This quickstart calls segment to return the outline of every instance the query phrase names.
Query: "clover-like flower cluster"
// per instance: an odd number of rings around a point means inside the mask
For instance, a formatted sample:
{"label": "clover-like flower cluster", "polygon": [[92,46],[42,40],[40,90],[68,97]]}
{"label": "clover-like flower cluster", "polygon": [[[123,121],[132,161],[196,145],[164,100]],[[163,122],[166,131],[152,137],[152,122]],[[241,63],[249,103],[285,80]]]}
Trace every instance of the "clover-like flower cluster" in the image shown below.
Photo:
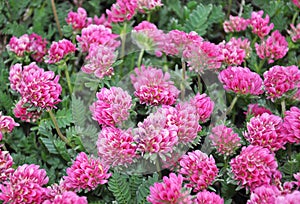
{"label": "clover-like flower cluster", "polygon": [[15,122],[13,118],[9,116],[5,116],[1,114],[3,113],[0,111],[0,141],[2,140],[3,134],[3,133],[10,132],[15,128],[13,127],[19,126],[19,124]]}

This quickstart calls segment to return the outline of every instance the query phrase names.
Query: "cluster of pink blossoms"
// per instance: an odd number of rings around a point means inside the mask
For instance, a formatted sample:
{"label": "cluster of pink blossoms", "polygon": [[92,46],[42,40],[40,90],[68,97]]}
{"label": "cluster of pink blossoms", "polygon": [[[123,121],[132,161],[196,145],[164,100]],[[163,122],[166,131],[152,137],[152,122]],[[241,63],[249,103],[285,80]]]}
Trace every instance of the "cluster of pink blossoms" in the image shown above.
{"label": "cluster of pink blossoms", "polygon": [[276,65],[271,68],[263,74],[264,78],[264,87],[269,99],[273,101],[282,97],[289,91],[290,91],[298,87],[300,83],[300,71],[297,66],[294,65],[285,67]]}
{"label": "cluster of pink blossoms", "polygon": [[55,195],[55,197],[51,200],[46,200],[42,203],[45,204],[71,204],[69,203],[78,204],[88,204],[87,198],[85,197],[81,197],[79,196],[75,193],[71,191],[67,191],[59,195]]}
{"label": "cluster of pink blossoms", "polygon": [[93,117],[91,117],[101,125],[112,126],[114,126],[120,124],[129,117],[129,111],[132,105],[132,99],[130,95],[125,91],[119,87],[111,87],[110,89],[104,88],[103,88],[96,94],[97,98],[97,101],[93,103],[90,107]]}
{"label": "cluster of pink blossoms", "polygon": [[237,148],[241,146],[241,140],[237,133],[234,133],[232,129],[227,127],[224,125],[219,125],[212,128],[212,134],[208,137],[212,140],[213,146],[215,146],[217,148],[217,152],[220,154],[227,156],[229,156],[233,154]]}
{"label": "cluster of pink blossoms", "polygon": [[214,107],[214,103],[209,96],[208,96],[204,93],[205,94],[201,94],[197,93],[190,101],[190,103],[196,107],[197,113],[199,116],[199,120],[202,122],[206,122],[210,117],[213,111]]}
{"label": "cluster of pink blossoms", "polygon": [[0,179],[0,183],[2,183],[8,179],[10,175],[14,172],[14,169],[12,168],[13,162],[13,160],[11,156],[8,151],[2,151],[2,144],[0,147]]}
{"label": "cluster of pink blossoms", "polygon": [[66,56],[71,53],[73,53],[76,51],[76,47],[71,41],[64,39],[57,42],[53,42],[51,45],[49,51],[48,49],[48,54],[45,61],[46,63],[51,64],[56,63],[60,61]]}
{"label": "cluster of pink blossoms", "polygon": [[259,105],[260,104],[250,104],[249,103],[247,112],[245,112],[246,115],[250,115],[250,114],[254,116],[258,116],[263,114],[264,113],[272,114],[272,112],[268,109],[264,107]]}
{"label": "cluster of pink blossoms", "polygon": [[84,28],[88,25],[90,24],[91,19],[88,19],[87,17],[87,13],[85,9],[80,7],[77,10],[77,12],[69,12],[67,18],[65,19],[68,24],[71,25],[72,25],[73,30],[78,31],[82,30]]}
{"label": "cluster of pink blossoms", "polygon": [[262,86],[262,80],[258,74],[254,72],[250,71],[250,69],[249,68],[237,67],[229,67],[220,72],[218,77],[219,79],[223,84],[225,90],[229,91],[229,90],[234,92],[238,94],[244,94],[259,95],[263,93]]}
{"label": "cluster of pink blossoms", "polygon": [[263,38],[268,35],[270,31],[274,28],[274,24],[272,22],[269,26],[270,18],[267,14],[265,18],[262,17],[264,12],[262,10],[257,12],[252,12],[250,20],[250,24],[248,25],[252,28],[252,32],[257,35],[261,38]]}
{"label": "cluster of pink blossoms", "polygon": [[109,11],[107,8],[106,12],[108,16],[108,20],[115,23],[127,21],[131,20],[132,18],[135,14],[138,7],[138,0],[117,0],[117,2],[112,5]]}
{"label": "cluster of pink blossoms", "polygon": [[161,2],[161,0],[138,0],[138,8],[141,13],[142,13],[153,10],[158,7],[160,7],[164,5]]}
{"label": "cluster of pink blossoms", "polygon": [[231,16],[230,14],[229,21],[224,21],[223,26],[224,30],[226,33],[233,32],[238,32],[246,30],[249,24],[249,19],[245,19],[241,17],[237,16]]}
{"label": "cluster of pink blossoms", "polygon": [[222,50],[223,60],[224,63],[228,65],[240,65],[244,62],[247,55],[246,51],[250,49],[250,41],[246,39],[244,40],[240,39],[242,38],[234,39],[236,38],[231,38],[230,41],[225,44],[224,42],[220,44],[219,45]]}
{"label": "cluster of pink blossoms", "polygon": [[15,122],[13,118],[9,116],[6,116],[2,115],[2,112],[0,112],[0,141],[2,140],[3,134],[3,133],[10,132],[13,130],[15,126],[19,126],[19,124]]}
{"label": "cluster of pink blossoms", "polygon": [[269,185],[272,183],[272,179],[277,170],[278,165],[276,161],[274,153],[272,153],[266,148],[259,146],[255,146],[251,145],[247,147],[243,147],[241,153],[230,161],[231,168],[234,175],[234,179],[238,181],[240,185],[252,191],[256,188],[263,185]]}
{"label": "cluster of pink blossoms", "polygon": [[198,150],[194,150],[196,151],[190,152],[189,151],[187,155],[183,155],[180,160],[180,166],[179,173],[183,175],[185,180],[189,181],[188,182],[185,186],[193,188],[195,192],[201,191],[205,189],[210,185],[212,184],[218,173],[218,169],[215,162],[214,158],[212,156],[208,157],[208,155]]}
{"label": "cluster of pink blossoms", "polygon": [[216,193],[207,191],[206,190],[204,191],[198,192],[194,201],[192,202],[195,204],[224,204],[224,199],[223,199],[218,195]]}
{"label": "cluster of pink blossoms", "polygon": [[283,131],[285,135],[287,142],[299,144],[300,142],[300,109],[294,106],[290,108],[291,109],[285,112],[285,113],[283,125]]}
{"label": "cluster of pink blossoms", "polygon": [[95,158],[91,156],[90,159],[84,152],[80,152],[77,156],[71,167],[67,168],[66,172],[68,176],[64,176],[63,179],[64,179],[62,183],[63,187],[67,190],[72,190],[76,191],[85,190],[91,190],[95,189],[98,185],[101,185],[106,183],[109,181],[107,180],[111,175],[111,173],[108,173],[109,167],[110,166],[104,166],[100,160]]}
{"label": "cluster of pink blossoms", "polygon": [[47,46],[47,41],[40,36],[34,33],[30,34],[31,35],[25,34],[23,35],[19,38],[18,38],[14,36],[11,38],[9,43],[7,47],[10,51],[14,52],[17,56],[22,57],[24,56],[26,52],[31,54],[31,57],[38,62],[42,62],[43,58],[47,51],[46,44]]}
{"label": "cluster of pink blossoms", "polygon": [[282,121],[281,117],[272,114],[264,113],[261,115],[259,115],[250,119],[250,120],[247,124],[247,131],[244,133],[244,137],[253,145],[258,145],[266,148],[274,152],[280,149],[284,148],[284,146],[286,142],[286,138],[284,134],[282,134]]}
{"label": "cluster of pink blossoms", "polygon": [[298,42],[296,41],[300,40],[300,23],[295,27],[292,23],[290,26],[291,28],[292,29],[287,31],[291,37],[291,38],[293,42]]}
{"label": "cluster of pink blossoms", "polygon": [[170,79],[170,73],[163,73],[161,69],[150,67],[146,67],[143,65],[139,68],[135,68],[135,76],[133,73],[130,77],[135,90],[135,94],[139,99],[141,104],[152,105],[161,105],[159,104],[168,105],[172,105],[175,103],[180,91],[172,84],[174,84]]}

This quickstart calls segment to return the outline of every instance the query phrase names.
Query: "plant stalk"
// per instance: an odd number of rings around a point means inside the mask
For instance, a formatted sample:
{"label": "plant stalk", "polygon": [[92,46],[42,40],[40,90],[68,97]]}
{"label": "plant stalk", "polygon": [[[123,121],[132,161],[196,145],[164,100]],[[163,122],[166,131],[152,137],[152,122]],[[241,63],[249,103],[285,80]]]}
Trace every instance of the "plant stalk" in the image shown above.
{"label": "plant stalk", "polygon": [[185,85],[186,71],[186,66],[185,62],[183,58],[181,58],[182,68],[182,82],[180,86],[181,86],[181,100],[183,101],[185,97],[185,87],[184,83]]}
{"label": "plant stalk", "polygon": [[55,20],[58,30],[60,36],[62,39],[63,36],[60,25],[58,18],[58,17],[55,4],[54,0],[51,0],[51,3],[54,16]]}
{"label": "plant stalk", "polygon": [[68,68],[68,67],[65,63],[64,69],[67,82],[70,94],[71,96],[72,94],[73,88],[72,87],[69,73]]}
{"label": "plant stalk", "polygon": [[238,99],[239,95],[236,95],[232,101],[229,107],[226,112],[226,115],[230,115],[228,114],[231,113],[232,110]]}
{"label": "plant stalk", "polygon": [[66,144],[70,144],[69,143],[68,139],[64,136],[60,130],[60,129],[57,122],[56,118],[51,109],[49,110],[48,111],[48,112],[52,121],[59,136]]}
{"label": "plant stalk", "polygon": [[143,48],[140,52],[138,59],[138,61],[137,65],[140,71],[140,69],[141,65],[143,56],[144,54],[144,50]]}

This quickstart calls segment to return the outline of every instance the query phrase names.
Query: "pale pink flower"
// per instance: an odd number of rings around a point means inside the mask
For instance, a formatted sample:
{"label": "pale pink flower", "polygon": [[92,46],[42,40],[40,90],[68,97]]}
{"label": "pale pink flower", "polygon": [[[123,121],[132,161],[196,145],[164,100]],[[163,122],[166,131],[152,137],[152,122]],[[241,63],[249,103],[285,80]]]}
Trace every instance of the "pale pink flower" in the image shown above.
{"label": "pale pink flower", "polygon": [[67,18],[65,19],[67,23],[67,24],[72,25],[73,30],[79,31],[83,29],[83,28],[87,26],[87,13],[85,9],[80,7],[77,10],[77,12],[72,12],[74,11],[69,12]]}
{"label": "pale pink flower", "polygon": [[9,74],[9,78],[10,84],[11,89],[16,91],[20,92],[20,87],[22,79],[22,64],[18,63],[16,64],[11,66]]}
{"label": "pale pink flower", "polygon": [[273,175],[276,173],[278,165],[276,161],[274,153],[271,153],[269,149],[259,146],[255,146],[251,145],[247,147],[243,147],[241,153],[230,161],[231,168],[234,175],[234,179],[236,179],[240,185],[252,191],[256,188],[263,185],[271,185]]}
{"label": "pale pink flower", "polygon": [[261,44],[255,44],[256,51],[258,56],[262,59],[268,59],[268,62],[269,64],[274,62],[274,60],[277,60],[282,58],[287,54],[288,50],[288,44],[284,36],[282,36],[278,30],[276,30],[265,40],[263,40]]}
{"label": "pale pink flower", "polygon": [[93,45],[93,43],[90,47],[88,56],[84,60],[88,62],[81,68],[82,71],[89,74],[94,73],[95,76],[101,79],[106,76],[110,76],[113,75],[113,71],[114,71],[112,66],[115,61],[116,61],[117,55],[117,54],[114,50],[114,49],[107,46],[101,45]]}
{"label": "pale pink flower", "polygon": [[264,84],[267,96],[269,96],[267,98],[272,100],[273,101],[279,98],[284,97],[287,92],[292,90],[296,88],[300,83],[300,71],[297,66],[294,65],[285,67],[276,65],[271,68],[263,74],[264,78]]}
{"label": "pale pink flower", "polygon": [[300,142],[300,109],[295,106],[294,106],[290,108],[291,109],[285,112],[285,113],[283,125],[283,135],[284,133],[287,141],[286,142],[299,144]]}
{"label": "pale pink flower", "polygon": [[138,0],[138,10],[143,13],[149,11],[156,9],[158,7],[160,7],[164,5],[161,2],[161,0]]}
{"label": "pale pink flower", "polygon": [[292,24],[290,24],[291,30],[287,30],[287,31],[291,37],[291,38],[293,42],[298,42],[296,41],[300,40],[300,22],[296,27]]}
{"label": "pale pink flower", "polygon": [[2,145],[0,145],[0,183],[2,183],[8,179],[10,175],[14,172],[14,169],[12,167],[13,163],[13,159],[8,151],[2,151]]}
{"label": "pale pink flower", "polygon": [[227,33],[232,32],[238,32],[246,30],[246,29],[249,24],[249,20],[238,16],[231,16],[230,14],[229,21],[225,21],[223,24],[224,31]]}
{"label": "pale pink flower", "polygon": [[183,175],[185,180],[187,180],[188,183],[185,185],[188,187],[194,188],[194,192],[202,191],[212,184],[218,173],[218,169],[215,162],[214,157],[213,159],[212,154],[209,158],[208,155],[204,153],[199,150],[196,150],[192,152],[188,152],[188,154],[187,155],[183,155],[180,160],[180,164],[181,168],[180,167],[179,173]]}
{"label": "pale pink flower", "polygon": [[210,97],[205,94],[206,93],[200,95],[198,92],[189,102],[195,106],[197,110],[197,114],[199,115],[201,123],[202,122],[206,122],[210,117],[213,111],[214,107],[214,103],[210,98]]}
{"label": "pale pink flower", "polygon": [[227,91],[232,91],[238,94],[243,94],[259,95],[263,93],[262,86],[262,80],[258,74],[254,72],[252,72],[249,68],[245,67],[246,68],[240,67],[229,67],[220,72],[218,77],[219,79],[223,84],[224,89]]}
{"label": "pale pink flower", "polygon": [[268,109],[264,107],[259,105],[260,104],[250,104],[249,103],[247,112],[243,112],[247,115],[251,115],[250,114],[254,116],[258,116],[263,114],[264,113],[272,114],[272,112]]}
{"label": "pale pink flower", "polygon": [[273,185],[263,185],[254,189],[254,190],[251,194],[250,198],[247,202],[247,204],[275,204],[275,201],[276,199],[281,193],[277,187]]}
{"label": "pale pink flower", "polygon": [[13,52],[18,56],[20,57],[24,56],[25,52],[30,52],[30,39],[28,34],[25,34],[18,38],[14,36],[10,39],[8,46],[7,44],[7,49]]}
{"label": "pale pink flower", "polygon": [[117,0],[117,2],[112,5],[109,11],[107,8],[106,12],[108,16],[109,21],[111,21],[115,23],[127,21],[131,20],[135,14],[138,7],[138,1],[136,0]]}
{"label": "pale pink flower", "polygon": [[171,105],[175,103],[180,91],[174,86],[174,82],[170,81],[170,73],[165,73],[164,75],[163,70],[151,67],[145,67],[143,64],[140,69],[135,67],[135,74],[130,75],[131,81],[135,90],[134,94],[139,98],[141,104],[152,105],[156,106],[161,104],[166,105]]}
{"label": "pale pink flower", "polygon": [[32,52],[31,56],[35,61],[39,62],[43,61],[43,57],[46,55],[47,51],[47,50],[46,46],[48,42],[40,36],[34,33],[30,34],[29,37],[30,43],[29,48],[30,52]]}
{"label": "pale pink flower", "polygon": [[99,17],[95,15],[93,19],[93,24],[98,25],[103,25],[108,28],[111,29],[112,27],[110,20],[109,22],[104,13]]}
{"label": "pale pink flower", "polygon": [[274,24],[272,22],[269,26],[270,18],[267,14],[265,18],[262,17],[264,12],[265,11],[261,11],[263,10],[256,12],[252,12],[250,20],[250,24],[249,25],[252,29],[252,33],[256,34],[257,35],[261,38],[263,38],[267,35],[268,35],[270,31],[274,28]]}
{"label": "pale pink flower", "polygon": [[286,140],[285,135],[281,133],[282,129],[282,121],[281,117],[272,114],[264,113],[255,117],[254,118],[253,116],[247,124],[247,130],[244,134],[245,139],[249,141],[252,145],[258,145],[268,149],[273,152],[274,152],[280,149],[284,149],[284,144],[285,146]]}
{"label": "pale pink flower", "polygon": [[3,113],[0,111],[0,142],[2,139],[2,134],[8,132],[8,133],[13,132],[11,131],[15,128],[13,127],[19,126],[19,124],[15,122],[13,118],[9,116],[5,116],[1,114]]}
{"label": "pale pink flower", "polygon": [[213,192],[211,192],[204,190],[206,191],[198,192],[196,196],[197,196],[193,201],[194,204],[224,204],[224,199],[223,199],[217,194]]}
{"label": "pale pink flower", "polygon": [[[278,196],[275,201],[275,204],[296,204],[300,203],[300,191],[299,191],[296,190],[291,193],[284,195]],[[300,4],[299,2],[299,6],[300,8]]]}
{"label": "pale pink flower", "polygon": [[298,0],[292,0],[293,4],[299,8],[300,8],[300,1]]}
{"label": "pale pink flower", "polygon": [[99,45],[104,45],[113,49],[117,48],[120,44],[120,42],[115,39],[119,37],[117,34],[113,34],[111,29],[102,25],[96,25],[92,24],[87,27],[82,29],[81,34],[82,35],[77,35],[76,38],[78,42],[82,52],[87,52],[92,44]]}
{"label": "pale pink flower", "polygon": [[64,176],[63,179],[64,179],[62,183],[63,187],[67,190],[73,190],[77,192],[77,191],[84,190],[94,190],[98,185],[102,185],[108,182],[108,178],[112,175],[109,172],[108,174],[109,166],[107,166],[103,165],[99,158],[98,159],[93,157],[94,156],[88,157],[84,152],[80,152],[77,156],[71,167],[67,168],[66,172],[68,176]]}
{"label": "pale pink flower", "polygon": [[64,39],[57,42],[53,42],[51,45],[50,49],[48,51],[48,56],[45,57],[47,58],[45,61],[46,63],[51,64],[56,63],[60,61],[66,56],[69,54],[74,53],[75,53],[76,49],[76,47],[71,41]]}
{"label": "pale pink flower", "polygon": [[30,110],[29,112],[29,109],[31,106],[28,107],[26,103],[26,106],[23,100],[18,101],[18,102],[13,110],[13,112],[16,118],[20,118],[22,121],[29,122],[34,122],[38,119],[39,119],[42,113],[42,111],[40,110]]}
{"label": "pale pink flower", "polygon": [[69,203],[76,204],[88,204],[87,198],[83,196],[81,197],[79,196],[75,193],[71,191],[66,191],[60,195],[56,195],[53,200],[46,200],[42,203],[45,204],[71,204]]}
{"label": "pale pink flower", "polygon": [[134,159],[138,157],[136,153],[137,146],[134,141],[131,128],[126,131],[113,127],[103,127],[101,131],[98,136],[97,147],[98,151],[98,155],[102,160],[104,164],[112,166],[112,167],[122,165],[126,166],[133,163]]}
{"label": "pale pink flower", "polygon": [[227,127],[224,125],[219,125],[212,128],[212,133],[209,137],[212,141],[214,147],[216,147],[218,153],[222,155],[228,156],[232,155],[235,151],[235,150],[241,146],[241,140],[237,133],[235,133],[232,129],[232,128]]}
{"label": "pale pink flower", "polygon": [[111,87],[110,89],[104,88],[100,89],[102,90],[96,94],[97,98],[97,101],[93,103],[90,107],[90,111],[92,112],[92,118],[96,121],[101,125],[113,126],[121,124],[124,121],[129,117],[129,111],[132,105],[132,99],[130,95],[129,95],[127,91],[125,91],[119,87]]}
{"label": "pale pink flower", "polygon": [[47,187],[47,195],[45,197],[45,202],[53,202],[54,198],[59,195],[61,195],[65,192],[68,191],[64,188],[63,184],[63,180],[61,178],[60,183],[60,184],[55,183],[50,186]]}
{"label": "pale pink flower", "polygon": [[147,201],[153,204],[160,204],[164,203],[169,204],[192,204],[192,197],[189,192],[189,191],[183,188],[182,186],[183,182],[183,178],[182,175],[175,176],[177,175],[173,173],[170,173],[169,177],[165,176],[163,177],[163,181],[160,183],[154,183],[154,185],[150,187],[150,194],[147,198]]}
{"label": "pale pink flower", "polygon": [[20,166],[9,176],[9,180],[4,182],[5,183],[0,184],[0,200],[4,201],[4,203],[41,203],[43,200],[47,192],[47,189],[42,187],[42,186],[47,184],[49,179],[46,174],[46,171],[43,169],[39,169],[39,166],[34,164],[25,164]]}

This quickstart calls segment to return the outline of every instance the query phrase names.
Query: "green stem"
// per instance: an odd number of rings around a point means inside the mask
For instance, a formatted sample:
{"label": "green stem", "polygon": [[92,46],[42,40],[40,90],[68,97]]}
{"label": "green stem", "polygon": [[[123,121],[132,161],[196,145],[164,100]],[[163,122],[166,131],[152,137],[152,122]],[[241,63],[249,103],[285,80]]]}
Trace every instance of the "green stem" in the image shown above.
{"label": "green stem", "polygon": [[144,50],[143,48],[140,52],[138,59],[138,61],[137,65],[140,70],[143,54],[144,54]]}
{"label": "green stem", "polygon": [[151,18],[151,12],[148,12],[147,15],[147,21],[150,22]]}
{"label": "green stem", "polygon": [[201,93],[202,91],[202,86],[200,74],[197,74],[197,78],[198,88],[198,92]]}
{"label": "green stem", "polygon": [[292,152],[292,144],[288,143],[290,144],[287,144],[287,147],[288,159],[291,160]]}
{"label": "green stem", "polygon": [[281,103],[281,107],[282,117],[284,117],[286,109],[286,107],[285,100],[282,100]]}
{"label": "green stem", "polygon": [[159,179],[161,179],[162,175],[161,170],[159,158],[159,157],[158,155],[156,162],[155,161],[156,167],[156,169],[159,175]]}
{"label": "green stem", "polygon": [[226,115],[230,115],[228,114],[231,113],[232,110],[238,99],[239,95],[236,95],[232,101],[229,107],[226,112]]}
{"label": "green stem", "polygon": [[259,65],[256,65],[255,68],[257,70],[255,70],[257,74],[261,74],[261,70],[266,60],[267,59],[264,59],[260,61]]}
{"label": "green stem", "polygon": [[51,109],[49,110],[48,111],[48,112],[52,121],[59,136],[65,143],[69,145],[69,143],[68,139],[64,136],[60,130],[60,129],[57,122],[56,118]]}
{"label": "green stem", "polygon": [[60,25],[58,18],[58,17],[55,4],[54,0],[51,0],[52,9],[54,16],[55,20],[58,30],[60,36],[62,39],[63,36]]}
{"label": "green stem", "polygon": [[299,14],[299,13],[298,9],[297,12],[293,15],[292,22],[291,24],[294,25]]}
{"label": "green stem", "polygon": [[227,19],[229,18],[231,11],[232,4],[232,0],[229,0],[228,2],[228,6]]}
{"label": "green stem", "polygon": [[185,87],[184,83],[185,85],[186,71],[186,66],[185,62],[183,58],[181,58],[182,68],[182,82],[180,86],[181,86],[181,100],[183,101],[185,97]]}
{"label": "green stem", "polygon": [[120,58],[123,58],[125,54],[125,48],[126,40],[126,36],[127,24],[128,23],[124,22],[123,28],[121,32],[120,37],[122,42],[121,49],[121,53]]}
{"label": "green stem", "polygon": [[65,63],[64,69],[67,82],[70,94],[71,96],[72,94],[72,90],[73,92],[71,82],[68,70],[68,67]]}

